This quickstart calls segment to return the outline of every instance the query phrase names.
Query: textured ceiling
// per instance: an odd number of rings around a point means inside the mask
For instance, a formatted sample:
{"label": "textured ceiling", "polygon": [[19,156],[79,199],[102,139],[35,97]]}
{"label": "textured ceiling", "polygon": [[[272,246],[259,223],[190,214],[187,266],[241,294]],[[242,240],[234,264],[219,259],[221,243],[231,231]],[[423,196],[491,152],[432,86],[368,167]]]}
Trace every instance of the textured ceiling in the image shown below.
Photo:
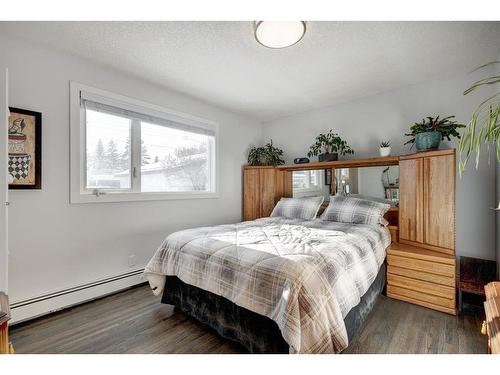
{"label": "textured ceiling", "polygon": [[469,71],[475,67],[498,57],[500,36],[500,22],[308,22],[308,30],[302,41],[293,47],[276,50],[265,48],[254,40],[252,22],[0,22],[0,32],[19,37],[76,55],[82,56],[158,84],[262,121],[267,121],[281,117],[363,97],[442,76]]}

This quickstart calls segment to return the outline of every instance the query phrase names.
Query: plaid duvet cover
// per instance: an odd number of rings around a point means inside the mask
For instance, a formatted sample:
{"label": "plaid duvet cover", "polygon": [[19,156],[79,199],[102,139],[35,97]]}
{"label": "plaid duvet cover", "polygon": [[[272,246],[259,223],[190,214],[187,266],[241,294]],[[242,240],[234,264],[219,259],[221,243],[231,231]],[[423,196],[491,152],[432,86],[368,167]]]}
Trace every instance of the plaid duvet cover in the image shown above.
{"label": "plaid duvet cover", "polygon": [[234,224],[191,229],[176,232],[168,236],[147,265],[144,273],[156,295],[162,293],[166,275],[176,276],[184,282],[224,297],[242,307],[270,318],[277,323],[284,338],[294,353],[335,353],[347,348],[348,341],[344,318],[351,309],[359,303],[360,299],[374,280],[385,257],[386,249],[391,242],[389,232],[384,226],[340,223],[318,220],[285,219],[278,216]]}

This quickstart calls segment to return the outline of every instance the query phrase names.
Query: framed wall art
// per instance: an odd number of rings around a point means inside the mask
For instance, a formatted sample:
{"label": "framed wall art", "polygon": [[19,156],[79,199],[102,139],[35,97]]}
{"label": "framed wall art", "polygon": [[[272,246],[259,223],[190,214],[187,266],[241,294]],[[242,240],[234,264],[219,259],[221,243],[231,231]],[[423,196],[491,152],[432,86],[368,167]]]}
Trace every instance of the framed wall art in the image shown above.
{"label": "framed wall art", "polygon": [[8,127],[8,167],[9,189],[41,189],[42,156],[41,158],[42,117],[42,113],[16,108],[9,107],[10,113]]}

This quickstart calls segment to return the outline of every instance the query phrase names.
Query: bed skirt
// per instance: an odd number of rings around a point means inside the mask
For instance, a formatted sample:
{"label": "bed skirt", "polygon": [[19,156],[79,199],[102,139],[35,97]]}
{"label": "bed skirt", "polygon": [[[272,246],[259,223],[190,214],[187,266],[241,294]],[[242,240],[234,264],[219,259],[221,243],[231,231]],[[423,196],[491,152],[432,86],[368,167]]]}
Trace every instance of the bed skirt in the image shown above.
{"label": "bed skirt", "polygon": [[[239,343],[251,353],[289,353],[289,346],[283,338],[277,324],[271,319],[239,306],[225,298],[185,283],[174,276],[167,276],[161,303],[173,305],[194,318],[213,329],[220,335],[225,338]],[[349,340],[350,342],[368,316],[385,286],[386,275],[384,263],[380,269],[375,280],[361,299],[360,303],[349,312],[344,320],[346,325]]]}

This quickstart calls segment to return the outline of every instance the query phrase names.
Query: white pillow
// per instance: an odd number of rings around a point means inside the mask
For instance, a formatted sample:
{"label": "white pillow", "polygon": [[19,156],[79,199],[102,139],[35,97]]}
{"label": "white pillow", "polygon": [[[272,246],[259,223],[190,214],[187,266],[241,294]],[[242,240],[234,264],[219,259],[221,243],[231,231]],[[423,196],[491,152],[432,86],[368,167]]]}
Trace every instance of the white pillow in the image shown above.
{"label": "white pillow", "polygon": [[390,207],[389,204],[363,199],[346,196],[331,196],[329,205],[322,216],[322,220],[358,224],[381,224],[385,226],[389,223],[384,219],[384,215]]}
{"label": "white pillow", "polygon": [[315,218],[320,207],[324,200],[324,196],[318,196],[316,197],[290,198],[281,198],[274,208],[271,214],[271,217],[300,218],[298,219],[311,220]]}

